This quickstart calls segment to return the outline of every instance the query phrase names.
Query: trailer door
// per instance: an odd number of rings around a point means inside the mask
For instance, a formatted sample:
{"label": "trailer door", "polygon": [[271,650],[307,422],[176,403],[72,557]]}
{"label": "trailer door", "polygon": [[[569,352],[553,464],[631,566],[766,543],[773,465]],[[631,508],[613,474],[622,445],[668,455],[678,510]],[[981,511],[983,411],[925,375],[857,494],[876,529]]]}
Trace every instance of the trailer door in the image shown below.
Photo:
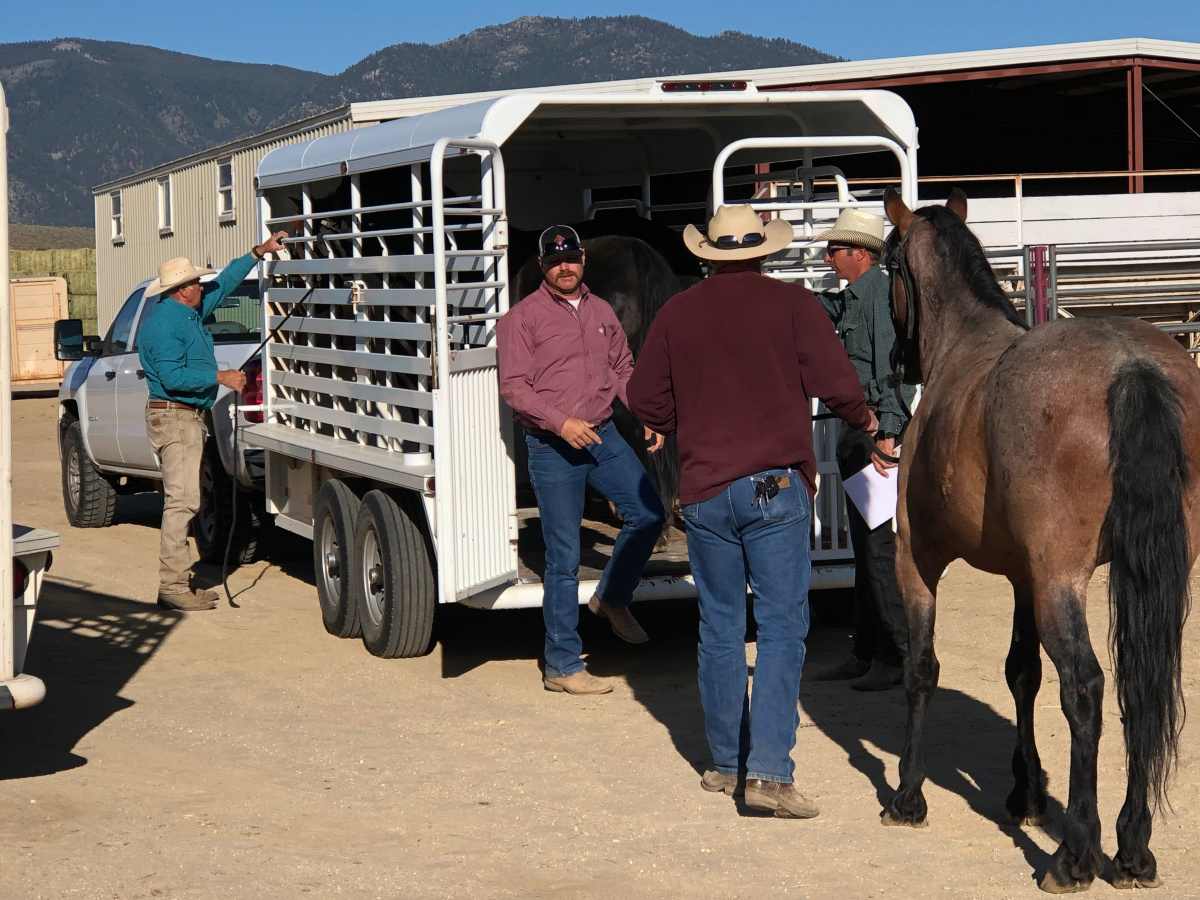
{"label": "trailer door", "polygon": [[434,266],[436,357],[433,406],[436,530],[441,601],[463,600],[488,589],[516,581],[517,575],[517,527],[512,416],[500,399],[495,324],[509,307],[504,171],[500,148],[486,141],[441,139],[433,148],[429,164]]}
{"label": "trailer door", "polygon": [[[834,166],[812,166],[813,157],[838,152],[888,151],[895,157],[900,172],[893,179],[900,184],[902,197],[912,208],[916,199],[916,169],[915,148],[905,148],[887,137],[870,135],[761,138],[741,140],[728,145],[718,156],[713,171],[713,208],[728,202],[748,202],[764,216],[789,220],[795,231],[795,239],[784,256],[770,261],[763,273],[817,290],[838,289],[838,281],[823,261],[823,247],[810,244],[814,235],[831,228],[842,210],[854,206],[884,217],[881,188],[853,193],[842,172]],[[842,425],[816,399],[812,403],[814,447],[820,486],[814,501],[810,548],[814,569],[853,559],[844,494],[835,454]],[[737,153],[754,158],[803,159],[805,163],[785,171],[757,172],[753,175],[727,176],[726,167]],[[739,197],[751,193],[751,200],[726,200],[726,194],[740,189]]]}

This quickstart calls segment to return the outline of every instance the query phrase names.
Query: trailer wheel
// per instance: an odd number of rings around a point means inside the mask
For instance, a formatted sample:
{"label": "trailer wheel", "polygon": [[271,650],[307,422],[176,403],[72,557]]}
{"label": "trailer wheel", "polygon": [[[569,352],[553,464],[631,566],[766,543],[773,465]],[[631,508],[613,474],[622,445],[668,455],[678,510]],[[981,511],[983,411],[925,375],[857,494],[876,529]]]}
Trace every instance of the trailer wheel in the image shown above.
{"label": "trailer wheel", "polygon": [[424,656],[432,647],[432,633],[436,596],[436,583],[432,551],[420,510],[411,495],[401,494],[399,502],[387,493],[374,489],[364,496],[355,531],[354,548],[354,589],[364,644],[373,655],[385,658]]}
{"label": "trailer wheel", "polygon": [[83,442],[80,422],[71,421],[64,433],[61,458],[62,488],[65,511],[70,524],[76,527],[106,527],[111,525],[115,512],[117,492],[115,483],[98,469],[88,454]]}
{"label": "trailer wheel", "polygon": [[352,588],[353,554],[356,527],[361,501],[344,482],[335,479],[325,482],[319,491],[314,508],[313,549],[314,568],[318,599],[324,626],[329,633],[342,639],[360,636],[359,612]]}

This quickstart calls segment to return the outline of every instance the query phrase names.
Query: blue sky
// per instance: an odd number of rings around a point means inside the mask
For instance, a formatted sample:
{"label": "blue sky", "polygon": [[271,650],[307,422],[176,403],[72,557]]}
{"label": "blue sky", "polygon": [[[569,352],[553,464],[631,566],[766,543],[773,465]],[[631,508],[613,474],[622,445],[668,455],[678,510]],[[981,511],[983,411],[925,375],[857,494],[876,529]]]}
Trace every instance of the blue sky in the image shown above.
{"label": "blue sky", "polygon": [[639,14],[667,21],[693,33],[709,35],[732,29],[770,37],[786,37],[839,56],[858,59],[1130,37],[1200,41],[1200,0],[1152,0],[1140,3],[1110,0],[903,0],[861,0],[845,4],[763,0],[756,4],[734,0],[645,0],[641,2],[535,3],[512,0],[425,0],[421,2],[348,2],[344,0],[288,0],[250,3],[226,0],[186,3],[158,0],[0,0],[0,43],[72,36],[131,42],[229,60],[283,64],[334,74],[382,47],[402,41],[440,42],[485,25],[507,22],[523,14],[568,16]]}

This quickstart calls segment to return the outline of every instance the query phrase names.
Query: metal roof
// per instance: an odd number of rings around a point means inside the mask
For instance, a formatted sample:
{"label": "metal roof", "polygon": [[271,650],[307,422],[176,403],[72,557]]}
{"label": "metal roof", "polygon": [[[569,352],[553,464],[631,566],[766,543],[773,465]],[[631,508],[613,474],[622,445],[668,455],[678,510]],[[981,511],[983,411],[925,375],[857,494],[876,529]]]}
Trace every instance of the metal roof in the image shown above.
{"label": "metal roof", "polygon": [[958,71],[1132,57],[1142,57],[1200,63],[1200,43],[1138,38],[1121,39],[818,64],[672,76],[412,98],[359,102],[258,135],[217,146],[93,188],[94,193],[101,193],[155,178],[194,164],[307,131],[326,121],[348,118],[355,125],[372,124],[506,96],[537,93],[584,95],[615,93],[652,93],[662,81],[714,77],[747,79],[763,89]]}
{"label": "metal roof", "polygon": [[[752,89],[746,92],[669,94],[664,92],[611,94],[558,93],[518,93],[411,116],[275,149],[263,157],[256,172],[260,188],[265,188],[368,171],[413,160],[441,138],[486,140],[502,146],[524,123],[540,116],[555,123],[544,126],[552,131],[563,121],[638,120],[645,134],[664,120],[694,119],[721,146],[743,137],[763,135],[759,132],[746,133],[740,119],[777,117],[791,135],[878,136],[892,140],[905,150],[916,146],[917,134],[912,112],[902,97],[886,91],[760,93]],[[845,147],[841,152],[859,152]]]}
{"label": "metal roof", "polygon": [[519,93],[541,93],[653,92],[662,81],[704,78],[743,79],[751,81],[760,89],[920,74],[1140,56],[1200,63],[1200,43],[1137,38],[1122,39],[888,58],[671,76],[426,97],[394,99],[352,103],[350,115],[354,123],[378,122],[444,108],[448,106]]}

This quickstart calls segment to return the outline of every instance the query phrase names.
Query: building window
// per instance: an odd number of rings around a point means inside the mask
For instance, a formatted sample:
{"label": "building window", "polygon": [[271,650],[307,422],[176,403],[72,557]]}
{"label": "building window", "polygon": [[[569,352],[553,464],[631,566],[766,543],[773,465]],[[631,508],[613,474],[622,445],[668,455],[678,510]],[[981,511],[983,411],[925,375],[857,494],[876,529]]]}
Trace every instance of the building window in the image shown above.
{"label": "building window", "polygon": [[158,180],[157,187],[158,209],[158,222],[160,236],[170,235],[172,231],[173,214],[172,203],[171,177],[169,175]]}
{"label": "building window", "polygon": [[111,212],[111,236],[113,243],[124,243],[122,209],[122,198],[120,190],[110,194]]}
{"label": "building window", "polygon": [[233,221],[235,217],[234,192],[232,158],[218,159],[218,213],[219,221],[224,222]]}

